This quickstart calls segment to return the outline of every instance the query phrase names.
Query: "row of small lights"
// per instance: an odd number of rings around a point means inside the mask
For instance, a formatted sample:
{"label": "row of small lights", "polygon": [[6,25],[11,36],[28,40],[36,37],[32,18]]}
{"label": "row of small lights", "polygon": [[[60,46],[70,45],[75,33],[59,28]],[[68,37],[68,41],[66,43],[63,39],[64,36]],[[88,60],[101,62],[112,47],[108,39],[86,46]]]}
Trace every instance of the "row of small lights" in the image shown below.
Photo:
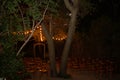
{"label": "row of small lights", "polygon": [[[14,35],[17,35],[15,34],[20,35],[28,35],[32,33],[32,30],[26,30],[28,31],[20,32],[13,32]],[[53,36],[52,39],[59,41],[65,40],[67,37],[66,35],[62,36],[55,36],[57,37]],[[42,41],[46,40],[42,38],[43,34],[42,35],[42,30],[41,26],[36,28],[39,29],[40,29],[40,40]]]}

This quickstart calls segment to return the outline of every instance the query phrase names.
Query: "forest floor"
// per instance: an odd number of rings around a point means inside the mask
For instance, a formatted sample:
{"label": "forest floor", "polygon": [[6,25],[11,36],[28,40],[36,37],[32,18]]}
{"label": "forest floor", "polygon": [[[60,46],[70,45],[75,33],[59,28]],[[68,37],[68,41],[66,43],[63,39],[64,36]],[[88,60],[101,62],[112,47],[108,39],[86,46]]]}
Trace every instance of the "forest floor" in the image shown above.
{"label": "forest floor", "polygon": [[[48,66],[47,72],[43,72],[39,71],[41,70],[41,66],[42,63],[43,69],[43,70],[46,69],[46,65],[48,64],[43,64],[45,63],[40,61],[42,60],[37,60],[37,64],[36,62],[31,59],[26,59],[25,61],[28,63],[29,62],[30,64],[28,66],[28,70],[31,66],[32,69],[36,69],[32,72],[30,72],[30,76],[31,75],[29,79],[25,79],[28,80],[120,80],[120,73],[118,74],[108,73],[110,72],[106,73],[102,72],[102,74],[98,73],[97,73],[94,71],[88,71],[85,69],[86,70],[81,70],[77,68],[73,68],[69,66],[71,65],[68,66],[67,73],[71,75],[71,78],[67,79],[59,78],[58,77],[54,78],[50,77],[49,68]],[[59,68],[59,62],[57,65],[57,71]],[[39,64],[39,63],[41,63],[40,66]],[[38,70],[39,68],[40,67],[40,70]],[[33,61],[31,61],[29,60],[31,60]],[[32,62],[32,64],[30,63]]]}
{"label": "forest floor", "polygon": [[101,75],[96,75],[95,73],[86,71],[80,71],[76,69],[68,69],[68,73],[72,76],[70,79],[66,79],[56,78],[52,78],[46,73],[42,73],[38,71],[33,73],[32,72],[32,76],[31,79],[26,79],[29,80],[120,80],[120,74],[112,75],[113,76],[108,76],[106,77],[105,75],[99,76]]}

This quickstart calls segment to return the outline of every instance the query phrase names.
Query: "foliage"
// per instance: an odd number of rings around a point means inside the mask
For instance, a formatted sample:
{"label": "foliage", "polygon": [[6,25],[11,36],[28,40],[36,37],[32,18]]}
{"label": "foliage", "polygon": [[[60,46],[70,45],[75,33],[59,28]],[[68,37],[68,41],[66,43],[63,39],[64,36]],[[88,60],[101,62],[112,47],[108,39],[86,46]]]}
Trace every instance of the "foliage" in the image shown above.
{"label": "foliage", "polygon": [[3,1],[3,0],[1,2],[1,8],[0,6],[1,10],[0,9],[1,14],[0,19],[1,19],[0,23],[1,23],[0,25],[2,29],[2,31],[7,29],[8,30],[17,31],[27,29],[32,27],[32,21],[38,21],[40,20],[42,15],[43,9],[45,9],[46,6],[49,2],[49,12],[54,12],[52,13],[56,12],[56,10],[57,4],[52,0],[39,0],[41,1],[37,0],[7,0]]}
{"label": "foliage", "polygon": [[[44,9],[45,9],[47,4],[49,3],[49,8],[48,12],[54,13],[56,12],[56,8],[57,4],[54,2],[56,1],[50,0],[23,0],[1,0],[0,3],[1,4],[0,9],[0,33],[1,31],[0,36],[1,38],[2,36],[1,40],[1,44],[6,48],[5,46],[10,47],[14,46],[17,42],[17,41],[22,40],[24,40],[24,36],[20,35],[22,36],[14,35],[13,37],[12,33],[15,32],[19,31],[23,31],[27,29],[31,29],[33,24],[33,20],[35,23],[38,22],[40,20]],[[8,40],[10,41],[5,41]],[[54,3],[55,5],[53,5]]]}
{"label": "foliage", "polygon": [[[4,53],[0,54],[0,72],[0,77],[6,77],[12,80],[17,80],[21,78],[21,75],[18,75],[18,72],[24,70],[24,67],[22,63],[16,55],[16,47],[17,41],[22,40],[24,40],[24,36],[13,35],[13,32],[22,31],[29,29],[31,29],[33,25],[35,26],[37,22],[41,19],[43,12],[49,2],[49,6],[48,13],[56,13],[57,4],[52,0],[0,0],[0,44],[2,44],[3,48],[3,52]],[[34,22],[36,23],[33,23]]]}
{"label": "foliage", "polygon": [[[0,76],[0,77],[9,78],[11,80],[21,80],[23,77],[24,79],[24,77],[26,73],[25,74],[25,69],[22,61],[20,57],[16,57],[16,53],[12,50],[8,49],[10,50],[6,50],[1,54],[0,55],[0,65],[1,63],[0,68],[0,73],[1,71]],[[21,73],[23,74],[20,74]]]}
{"label": "foliage", "polygon": [[[13,36],[13,35],[9,33],[10,34],[6,33],[5,35],[0,36],[0,45],[1,43],[3,50],[1,54],[0,52],[0,77],[9,78],[11,80],[22,80],[20,79],[24,77],[26,73],[25,74],[25,70],[23,63],[21,59],[22,59],[22,55],[21,55],[17,57],[16,56],[16,49],[17,51],[15,44],[16,46],[17,40],[16,41],[17,37],[18,36]],[[20,72],[24,72],[24,73],[20,74],[18,73]]]}

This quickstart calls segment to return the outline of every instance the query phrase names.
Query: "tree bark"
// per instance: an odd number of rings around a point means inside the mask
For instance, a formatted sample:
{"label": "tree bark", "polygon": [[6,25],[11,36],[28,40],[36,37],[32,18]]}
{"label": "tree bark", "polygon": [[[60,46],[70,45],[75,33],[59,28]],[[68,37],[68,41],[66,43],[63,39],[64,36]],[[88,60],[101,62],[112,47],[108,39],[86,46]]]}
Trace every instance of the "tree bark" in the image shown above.
{"label": "tree bark", "polygon": [[[68,35],[65,45],[63,51],[61,59],[60,71],[59,75],[62,77],[66,77],[67,75],[67,61],[70,48],[73,37],[73,36],[75,32],[75,28],[77,27],[75,27],[78,10],[78,6],[77,8],[75,4],[75,8],[74,6],[70,6],[70,4],[68,1],[66,4],[66,7],[70,10],[72,15],[71,14],[71,19],[69,24]],[[65,1],[67,0],[63,0]],[[68,6],[67,7],[67,5],[68,5]]]}
{"label": "tree bark", "polygon": [[76,11],[72,13],[70,24],[68,34],[68,36],[64,47],[61,60],[60,73],[61,77],[63,75],[64,77],[67,73],[66,74],[67,70],[67,61],[70,48],[72,40],[73,34],[74,36],[75,29],[76,17],[77,11]]}
{"label": "tree bark", "polygon": [[46,39],[48,43],[49,56],[50,62],[50,73],[51,77],[56,77],[57,75],[56,63],[55,56],[55,50],[54,43],[52,39],[52,37],[48,32],[44,24],[42,24],[42,28],[45,35]]}

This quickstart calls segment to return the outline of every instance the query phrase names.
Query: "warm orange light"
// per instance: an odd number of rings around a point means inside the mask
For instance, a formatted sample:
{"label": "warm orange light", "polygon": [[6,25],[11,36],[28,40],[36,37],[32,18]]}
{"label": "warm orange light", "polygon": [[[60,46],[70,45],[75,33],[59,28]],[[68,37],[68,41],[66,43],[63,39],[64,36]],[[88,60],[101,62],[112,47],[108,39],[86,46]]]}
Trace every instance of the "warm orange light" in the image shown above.
{"label": "warm orange light", "polygon": [[[43,42],[44,40],[45,42],[45,36],[43,34],[42,28],[40,24],[35,31],[35,29],[34,28],[35,32],[38,31],[37,34],[38,32],[37,36],[38,34],[39,41]],[[58,34],[57,34],[52,37],[53,40],[56,40],[61,41],[67,38],[66,34],[63,32]],[[32,31],[32,30],[26,30],[28,31],[18,32],[13,32],[14,35],[18,34],[19,35],[28,35],[33,32]]]}

